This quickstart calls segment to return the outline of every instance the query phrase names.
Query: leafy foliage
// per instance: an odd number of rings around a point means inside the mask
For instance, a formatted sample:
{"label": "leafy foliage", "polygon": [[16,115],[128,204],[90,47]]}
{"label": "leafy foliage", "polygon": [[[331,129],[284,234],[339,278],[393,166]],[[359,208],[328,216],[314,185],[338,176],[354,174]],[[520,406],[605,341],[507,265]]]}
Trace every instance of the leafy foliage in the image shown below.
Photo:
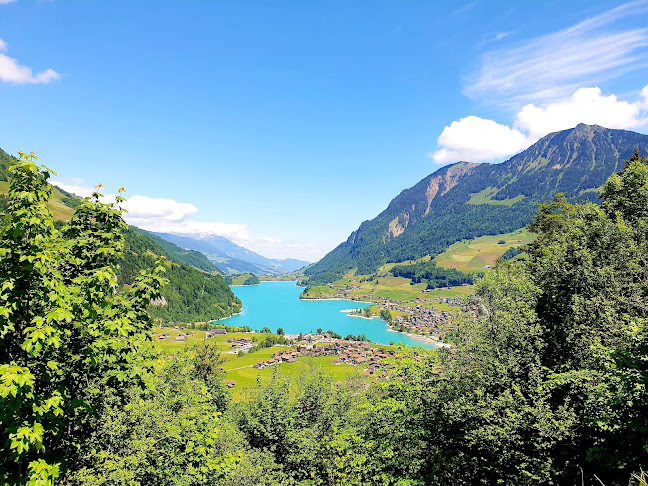
{"label": "leafy foliage", "polygon": [[523,251],[516,247],[510,247],[500,258],[505,261],[511,260],[517,256],[518,255],[522,253],[522,252]]}
{"label": "leafy foliage", "polygon": [[[385,362],[388,366],[368,381],[359,376],[337,384],[311,361],[303,361],[304,372],[292,381],[276,367],[270,379],[245,392],[246,400],[233,404],[219,368],[222,358],[214,346],[200,346],[159,358],[149,355],[147,306],[163,282],[159,273],[144,272],[119,294],[112,268],[124,249],[118,208],[100,203],[98,193],[79,207],[68,225],[58,230],[46,208],[48,171],[28,160],[16,166],[5,221],[0,236],[0,351],[0,378],[2,450],[0,469],[3,484],[52,484],[57,477],[67,484],[174,485],[295,485],[560,484],[644,484],[648,455],[648,307],[648,160],[636,153],[601,189],[601,204],[571,204],[562,194],[540,207],[531,227],[538,237],[525,251],[528,258],[501,262],[476,283],[477,293],[468,303],[470,310],[449,323],[446,336],[454,346],[426,354],[407,348]],[[270,333],[259,347],[284,342]]]}
{"label": "leafy foliage", "polygon": [[71,221],[60,232],[56,229],[46,204],[52,190],[47,181],[52,171],[35,165],[36,156],[20,153],[21,161],[11,167],[12,176],[6,215],[0,233],[0,357],[1,434],[0,479],[3,484],[18,484],[27,476],[32,484],[45,484],[65,470],[94,426],[102,403],[102,391],[109,389],[119,397],[127,384],[139,382],[146,371],[142,361],[146,354],[146,344],[150,339],[150,320],[145,312],[149,301],[159,296],[163,269],[159,264],[154,272],[142,271],[134,279],[133,284],[127,293],[117,294],[113,266],[123,251],[121,210],[99,201],[100,194],[96,193],[78,207]]}
{"label": "leafy foliage", "polygon": [[243,435],[232,421],[224,419],[223,415],[229,406],[227,390],[216,369],[220,361],[219,354],[209,347],[197,347],[170,360],[159,360],[155,365],[155,373],[149,376],[146,388],[133,387],[129,389],[125,406],[118,400],[111,401],[102,422],[91,439],[91,446],[84,454],[81,465],[68,480],[71,484],[96,485],[110,484],[149,485],[165,484],[184,485],[245,485],[268,484],[276,475],[277,467],[268,453],[247,450]]}

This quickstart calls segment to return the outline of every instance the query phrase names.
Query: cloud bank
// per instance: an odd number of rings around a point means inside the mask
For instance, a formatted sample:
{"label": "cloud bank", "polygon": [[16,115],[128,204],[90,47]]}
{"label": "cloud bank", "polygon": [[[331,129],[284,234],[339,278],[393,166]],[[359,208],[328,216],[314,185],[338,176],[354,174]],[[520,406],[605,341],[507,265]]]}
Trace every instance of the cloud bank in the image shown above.
{"label": "cloud bank", "polygon": [[[16,59],[10,57],[5,54],[8,51],[6,42],[0,38],[0,81],[15,84],[46,84],[54,80],[60,79],[60,74],[50,68],[34,76],[30,67],[20,65]],[[6,0],[4,3],[8,3]]]}
{"label": "cloud bank", "polygon": [[642,90],[638,99],[633,102],[618,99],[614,94],[605,96],[599,87],[577,89],[569,98],[540,107],[533,104],[527,104],[515,115],[513,127],[475,116],[469,116],[453,122],[443,130],[437,141],[439,149],[427,155],[439,164],[465,160],[473,162],[491,161],[501,159],[518,153],[549,133],[571,128],[581,123],[602,125],[607,128],[626,129],[640,129],[648,126],[648,85]]}

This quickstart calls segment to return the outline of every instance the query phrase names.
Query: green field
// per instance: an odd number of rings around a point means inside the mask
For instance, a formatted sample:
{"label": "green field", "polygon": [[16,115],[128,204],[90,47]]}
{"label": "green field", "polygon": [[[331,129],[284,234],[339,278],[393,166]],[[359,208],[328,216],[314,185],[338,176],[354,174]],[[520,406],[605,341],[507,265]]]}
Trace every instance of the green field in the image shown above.
{"label": "green field", "polygon": [[240,286],[244,285],[244,283],[248,278],[252,277],[252,273],[241,273],[243,274],[238,274],[230,275],[229,278],[231,278],[231,283],[230,285],[236,286]]}
{"label": "green field", "polygon": [[[222,352],[231,351],[232,345],[226,341],[231,338],[235,339],[242,338],[248,338],[259,341],[264,339],[270,335],[261,333],[229,332],[225,335],[218,335],[209,339],[205,339],[206,331],[188,329],[184,330],[175,330],[169,327],[154,327],[153,330],[158,335],[153,337],[155,346],[164,351],[173,352],[193,343],[208,342],[216,346]],[[181,332],[185,333],[193,330],[196,334],[187,338],[185,342],[175,342],[174,338],[178,336]],[[157,337],[164,332],[168,333],[171,336],[165,340],[158,340]]]}
{"label": "green field", "polygon": [[262,282],[267,281],[267,282],[290,281],[298,281],[303,278],[304,274],[302,269],[298,271],[292,272],[279,275],[258,275],[259,280]]}
{"label": "green field", "polygon": [[[327,286],[313,286],[304,293],[304,298],[314,299],[341,298],[363,301],[378,302],[388,299],[408,305],[417,299],[424,300],[434,300],[440,298],[451,298],[469,295],[474,292],[474,286],[456,287],[449,289],[436,289],[425,293],[426,283],[412,285],[410,279],[386,275],[397,263],[390,263],[382,266],[375,275],[357,275],[353,272]],[[461,271],[482,271],[495,266],[497,258],[504,254],[509,248],[523,246],[533,242],[536,236],[523,228],[507,234],[485,236],[455,243],[435,258],[437,265],[444,268],[455,268]],[[419,305],[440,310],[452,310],[447,304],[435,302],[426,302]],[[429,260],[431,257],[427,256],[417,261]],[[406,261],[398,264],[414,263],[416,261]]]}
{"label": "green field", "polygon": [[477,205],[484,205],[507,206],[509,207],[524,199],[524,195],[519,195],[513,198],[505,199],[502,200],[492,199],[499,191],[491,186],[479,192],[470,194],[470,199],[466,204]]}
{"label": "green field", "polygon": [[306,298],[330,298],[339,293],[341,297],[353,300],[376,300],[389,297],[393,300],[404,301],[411,301],[422,295],[426,285],[422,284],[411,285],[410,280],[405,278],[389,276],[381,277],[373,277],[373,280],[367,280],[373,276],[365,275],[355,275],[346,277],[337,281],[333,282],[332,287],[324,286],[320,286],[312,287],[305,295]]}
{"label": "green field", "polygon": [[[236,381],[236,386],[231,389],[233,400],[239,400],[245,396],[246,390],[252,387],[257,383],[257,379],[264,381],[269,379],[276,368],[284,374],[294,379],[303,374],[309,366],[319,366],[327,375],[332,376],[335,381],[343,381],[354,375],[360,375],[366,367],[343,364],[332,364],[332,356],[314,357],[298,357],[296,363],[283,363],[259,369],[250,366],[262,359],[268,360],[275,351],[289,349],[285,347],[272,347],[229,361],[222,366],[226,371],[225,379]],[[250,365],[243,365],[249,361],[251,361]]]}
{"label": "green field", "polygon": [[[505,253],[509,248],[522,246],[530,243],[535,240],[535,235],[529,232],[525,229],[520,229],[511,233],[491,236],[484,236],[477,238],[454,243],[444,252],[435,258],[437,265],[444,268],[455,268],[462,271],[483,271],[486,266],[493,267],[498,257]],[[501,245],[499,241],[505,241]]]}
{"label": "green field", "polygon": [[[236,380],[236,386],[231,390],[234,401],[244,398],[246,391],[257,383],[257,379],[264,381],[270,378],[275,369],[279,369],[283,373],[292,378],[297,378],[305,372],[308,367],[317,366],[336,381],[343,381],[352,376],[361,375],[367,366],[342,364],[332,364],[332,356],[312,357],[298,357],[296,363],[283,363],[259,369],[251,367],[260,360],[266,361],[270,359],[275,352],[289,350],[292,346],[276,346],[241,355],[233,354],[222,354],[224,362],[219,366],[225,371],[225,380]],[[252,333],[239,333],[229,332],[225,335],[218,335],[209,339],[205,339],[206,331],[193,330],[196,334],[190,337],[184,342],[174,342],[173,339],[181,332],[185,333],[192,330],[177,330],[167,327],[154,327],[153,331],[158,334],[154,338],[154,344],[156,348],[168,353],[172,354],[187,346],[198,343],[206,342],[217,347],[222,353],[231,350],[231,343],[226,343],[228,339],[246,337],[260,341],[266,338],[270,334]],[[165,331],[171,336],[162,342],[155,338]],[[381,346],[375,346],[396,351],[399,347]]]}

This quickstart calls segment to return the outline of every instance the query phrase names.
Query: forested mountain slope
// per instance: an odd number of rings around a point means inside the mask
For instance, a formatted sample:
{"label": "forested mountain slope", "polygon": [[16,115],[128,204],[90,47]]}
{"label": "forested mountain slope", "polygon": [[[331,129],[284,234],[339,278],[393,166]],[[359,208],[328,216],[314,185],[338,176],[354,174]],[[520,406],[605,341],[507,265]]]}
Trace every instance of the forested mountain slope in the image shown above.
{"label": "forested mountain slope", "polygon": [[[130,285],[140,270],[152,267],[157,257],[162,256],[168,260],[168,267],[165,276],[169,282],[162,291],[166,305],[151,306],[150,314],[168,320],[188,322],[195,321],[204,321],[226,317],[241,310],[241,302],[233,294],[223,278],[218,274],[218,268],[200,252],[184,249],[143,230],[131,226],[123,233],[125,246],[124,257],[116,269],[118,282],[121,286]],[[52,196],[47,204],[58,226],[63,226],[65,221],[69,220],[74,210],[83,199],[53,186]],[[4,213],[6,193],[8,191],[11,175],[7,168],[16,162],[15,158],[0,149],[0,216]]]}
{"label": "forested mountain slope", "polygon": [[131,231],[147,238],[156,245],[162,249],[169,259],[178,263],[185,264],[206,272],[215,273],[220,273],[220,271],[213,262],[210,261],[205,255],[198,251],[182,248],[152,233],[130,225]]}
{"label": "forested mountain slope", "polygon": [[233,293],[221,275],[206,273],[186,264],[177,263],[172,256],[183,250],[170,243],[166,243],[175,247],[170,253],[149,238],[145,231],[131,227],[124,232],[125,244],[124,257],[117,270],[118,281],[120,285],[130,285],[140,270],[153,267],[157,256],[165,256],[170,260],[164,276],[170,281],[162,290],[164,304],[149,307],[149,311],[152,317],[159,317],[166,320],[187,322],[204,321],[226,317],[241,310],[241,302]]}
{"label": "forested mountain slope", "polygon": [[460,162],[441,168],[392,200],[387,209],[372,220],[363,222],[345,241],[305,272],[312,282],[332,281],[351,269],[357,268],[359,273],[370,273],[386,262],[399,262],[441,252],[454,242],[483,235],[509,232],[530,223],[539,203],[550,201],[556,193],[564,192],[570,201],[579,202],[597,200],[597,190],[610,175],[623,168],[623,160],[629,158],[636,146],[644,153],[648,147],[648,136],[624,130],[615,130],[581,124],[572,129],[549,134],[521,153],[500,164],[483,164]]}

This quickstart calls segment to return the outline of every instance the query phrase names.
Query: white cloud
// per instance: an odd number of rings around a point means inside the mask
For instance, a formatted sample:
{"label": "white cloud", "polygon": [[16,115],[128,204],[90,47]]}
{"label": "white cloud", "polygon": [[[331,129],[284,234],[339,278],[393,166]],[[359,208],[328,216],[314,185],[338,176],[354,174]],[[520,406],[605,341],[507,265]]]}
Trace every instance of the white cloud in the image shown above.
{"label": "white cloud", "polygon": [[434,161],[441,164],[463,160],[474,162],[478,162],[496,159],[521,151],[529,145],[528,137],[519,131],[491,120],[473,116],[468,116],[452,123],[450,126],[446,126],[436,142],[441,148],[432,154],[428,154]]}
{"label": "white cloud", "polygon": [[132,219],[142,219],[163,220],[173,222],[185,221],[188,217],[198,212],[198,209],[192,203],[179,203],[172,199],[162,198],[155,198],[139,195],[135,195],[127,199],[123,206],[128,212],[128,217]]}
{"label": "white cloud", "polygon": [[445,127],[436,144],[441,148],[429,155],[436,163],[445,163],[463,160],[474,162],[500,160],[519,152],[549,133],[574,127],[580,123],[597,124],[607,128],[626,129],[638,129],[648,126],[648,84],[642,91],[639,99],[633,102],[618,99],[613,93],[605,97],[598,87],[579,89],[567,99],[547,104],[544,108],[531,104],[526,105],[517,113],[513,127],[500,124],[492,120],[471,116],[459,120]]}
{"label": "white cloud", "polygon": [[183,203],[167,198],[155,198],[139,195],[133,195],[124,202],[122,207],[128,211],[123,217],[127,223],[149,231],[181,234],[204,235],[219,235],[234,238],[249,239],[248,225],[233,223],[191,221],[190,217],[198,212],[198,208],[190,203]]}
{"label": "white cloud", "polygon": [[223,236],[244,247],[270,258],[297,258],[312,261],[321,256],[323,252],[317,247],[311,244],[292,241],[286,241],[271,237],[252,237],[248,225],[236,223],[209,222],[195,221],[190,218],[199,211],[192,203],[180,203],[171,199],[154,198],[138,195],[133,195],[122,206],[129,212],[123,216],[127,223],[149,231],[174,234],[193,237],[202,237],[216,235]]}
{"label": "white cloud", "polygon": [[644,127],[648,120],[646,116],[648,89],[647,85],[642,91],[642,100],[631,102],[620,100],[613,94],[606,96],[602,95],[601,89],[597,87],[579,89],[568,99],[550,104],[545,108],[538,107],[533,104],[525,105],[516,117],[515,127],[529,133],[530,138],[534,141],[551,132],[573,127],[581,123],[602,125],[607,128],[630,129]]}
{"label": "white cloud", "polygon": [[0,5],[5,4],[11,3],[16,0],[0,0]]}
{"label": "white cloud", "polygon": [[234,242],[249,249],[269,258],[285,259],[286,258],[294,258],[309,261],[315,261],[320,259],[325,254],[320,248],[312,244],[293,241],[284,241],[280,239],[264,237],[262,238],[254,238],[246,240],[233,239]]}
{"label": "white cloud", "polygon": [[124,218],[127,223],[149,231],[185,235],[217,235],[240,240],[249,240],[249,231],[247,225],[232,223],[210,222],[202,222],[190,220],[186,221],[175,221],[162,218],[145,218],[133,217],[126,213]]}
{"label": "white cloud", "polygon": [[[216,235],[225,237],[237,244],[270,258],[294,258],[312,261],[319,259],[324,253],[320,248],[312,244],[294,241],[285,241],[278,238],[268,237],[252,237],[248,225],[236,223],[209,222],[195,221],[191,219],[198,211],[197,207],[190,203],[183,203],[167,198],[154,198],[141,195],[132,195],[121,206],[129,212],[124,214],[124,220],[129,224],[153,232],[178,234],[182,236],[201,237]],[[64,190],[82,197],[88,197],[98,189],[85,184],[84,179],[74,178],[69,178],[63,182],[57,179],[50,181],[55,185]],[[102,200],[106,202],[114,201],[115,196],[107,193]]]}
{"label": "white cloud", "polygon": [[594,84],[617,77],[627,72],[645,67],[648,56],[648,28],[627,29],[628,21],[640,18],[648,11],[648,1],[642,0],[631,2],[557,32],[542,36],[511,47],[492,50],[483,55],[481,68],[463,92],[468,96],[519,108],[521,104],[532,102],[548,103],[567,96],[581,86]]}
{"label": "white cloud", "polygon": [[20,65],[17,60],[8,56],[1,52],[7,52],[7,43],[0,38],[0,80],[8,83],[19,84],[46,84],[51,81],[60,79],[60,74],[50,68],[34,76],[30,67]]}
{"label": "white cloud", "polygon": [[51,179],[50,182],[54,185],[65,191],[76,195],[82,197],[89,197],[96,189],[92,187],[85,185],[84,181],[81,179],[70,180],[71,183],[67,183],[57,179]]}

